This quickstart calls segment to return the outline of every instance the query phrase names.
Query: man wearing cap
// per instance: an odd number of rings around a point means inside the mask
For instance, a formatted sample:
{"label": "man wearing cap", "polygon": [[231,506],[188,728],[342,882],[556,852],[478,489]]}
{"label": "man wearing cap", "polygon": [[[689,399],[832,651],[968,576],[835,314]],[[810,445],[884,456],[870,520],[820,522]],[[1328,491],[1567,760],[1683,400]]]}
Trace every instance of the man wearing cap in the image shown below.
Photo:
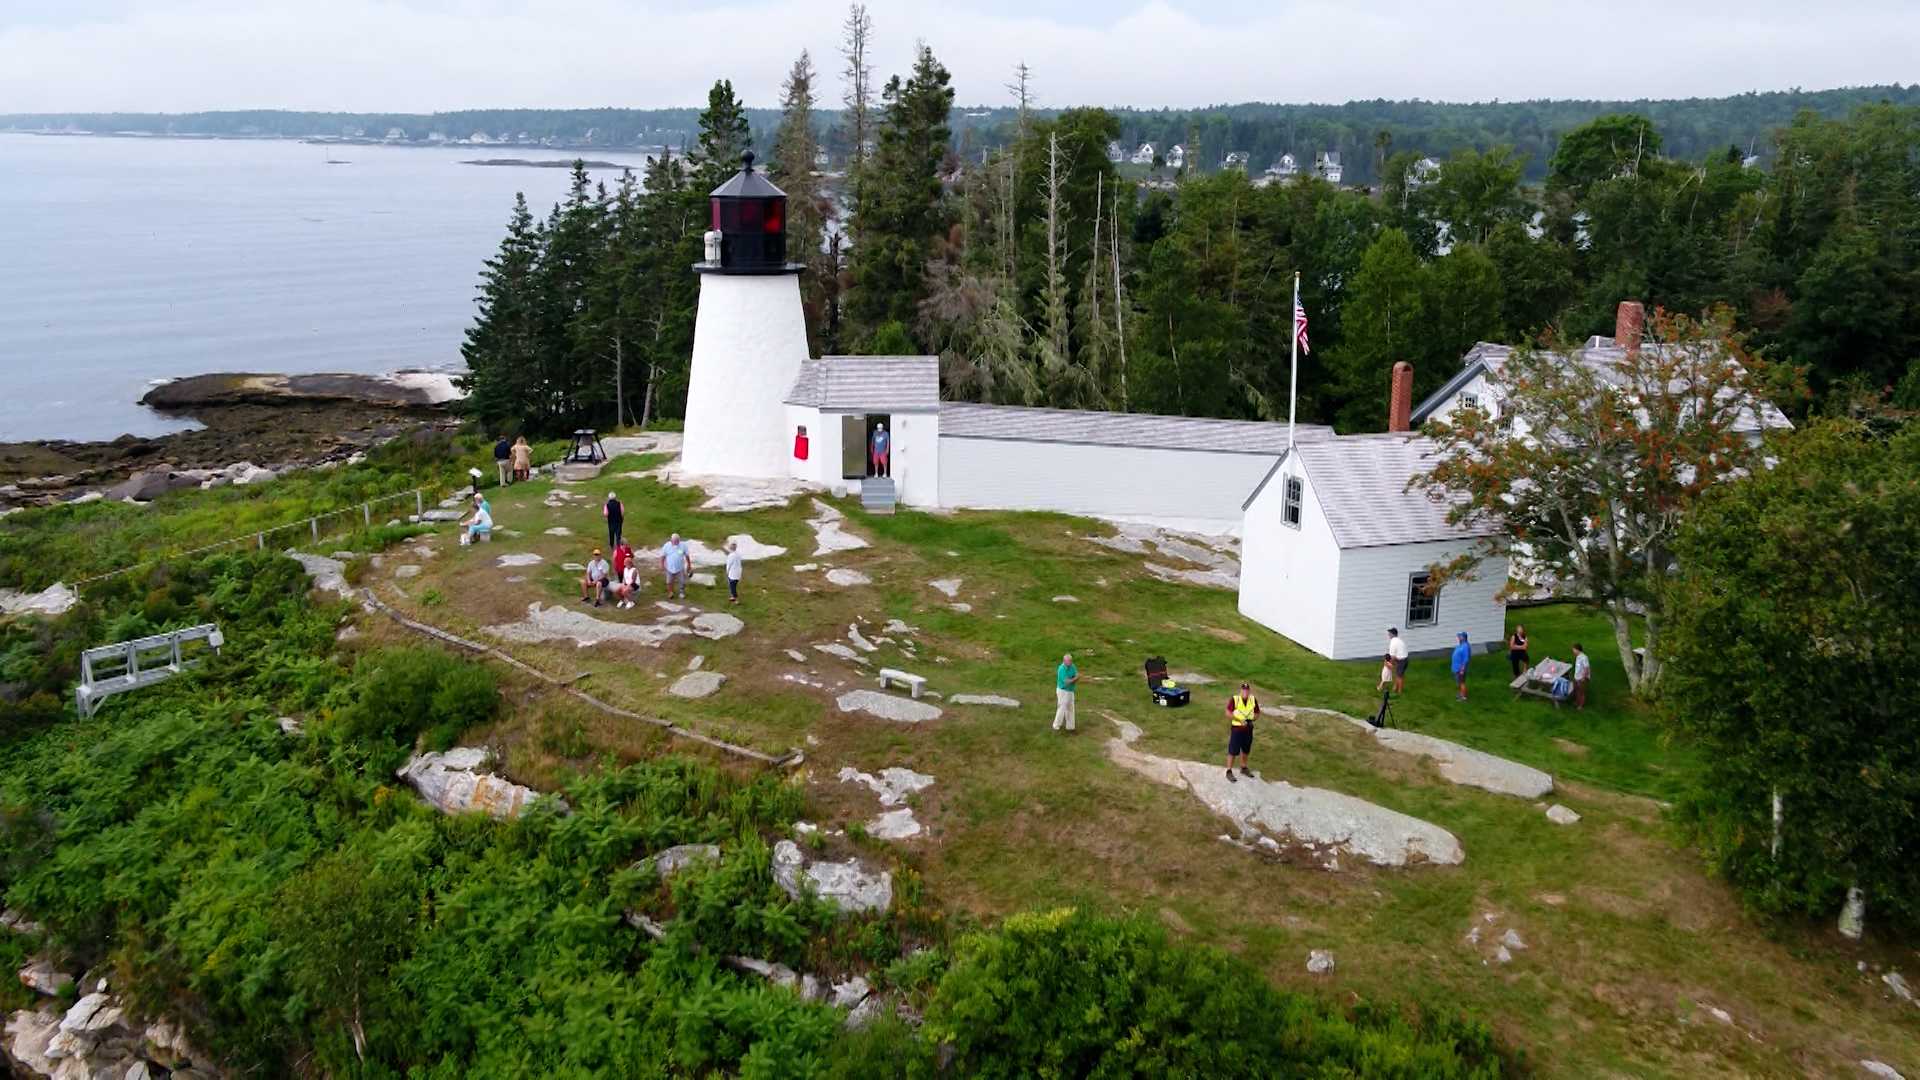
{"label": "man wearing cap", "polygon": [[1398,635],[1397,628],[1390,628],[1387,632],[1388,637],[1387,654],[1391,658],[1394,668],[1394,679],[1393,688],[1395,693],[1404,693],[1404,681],[1409,662],[1408,650],[1404,640]]}
{"label": "man wearing cap", "polygon": [[1456,682],[1457,700],[1467,701],[1466,677],[1471,654],[1468,632],[1460,631],[1457,635],[1457,643],[1452,653],[1451,662],[1451,669]]}
{"label": "man wearing cap", "polygon": [[1253,776],[1247,763],[1253,739],[1253,725],[1262,710],[1248,682],[1242,682],[1238,692],[1228,700],[1226,712],[1230,724],[1227,753],[1226,778],[1231,782],[1238,782],[1234,770],[1235,758],[1239,760],[1241,775]]}
{"label": "man wearing cap", "polygon": [[609,568],[600,548],[595,548],[587,565],[581,582],[583,602],[590,601],[596,607],[601,606],[608,586]]}

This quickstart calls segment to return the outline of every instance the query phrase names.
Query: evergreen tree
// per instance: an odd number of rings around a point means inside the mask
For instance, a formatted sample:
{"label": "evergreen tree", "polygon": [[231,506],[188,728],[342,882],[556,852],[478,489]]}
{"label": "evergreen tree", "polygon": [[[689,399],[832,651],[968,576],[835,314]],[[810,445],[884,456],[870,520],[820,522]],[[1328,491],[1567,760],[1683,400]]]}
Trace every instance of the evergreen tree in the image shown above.
{"label": "evergreen tree", "polygon": [[469,368],[459,381],[467,396],[462,407],[491,431],[518,430],[528,425],[528,406],[538,374],[538,347],[535,326],[535,280],[543,245],[543,237],[522,193],[517,195],[500,250],[483,265],[475,323],[467,330],[461,352]]}
{"label": "evergreen tree", "polygon": [[953,97],[948,72],[923,44],[909,79],[891,78],[882,93],[884,111],[873,165],[861,184],[854,214],[855,243],[851,263],[853,283],[846,302],[846,315],[858,340],[869,343],[881,325],[891,322],[905,327],[916,322],[918,307],[926,296],[926,267],[936,241],[946,230],[948,216],[943,205],[941,171],[950,146],[948,120]]}
{"label": "evergreen tree", "polygon": [[782,118],[774,137],[772,161],[767,172],[788,196],[786,223],[788,259],[808,267],[800,282],[812,353],[821,355],[825,329],[835,322],[827,308],[836,301],[837,283],[823,247],[833,205],[814,172],[819,143],[813,127],[813,83],[815,72],[809,55],[804,49],[793,65],[783,85]]}
{"label": "evergreen tree", "polygon": [[720,79],[710,89],[707,107],[700,115],[698,143],[693,155],[695,186],[703,193],[718,187],[741,168],[741,154],[751,147],[749,124],[744,107],[735,94],[730,80]]}
{"label": "evergreen tree", "polygon": [[1430,276],[1403,231],[1391,228],[1383,230],[1367,249],[1348,291],[1342,322],[1342,339],[1333,360],[1344,405],[1337,416],[1343,431],[1382,430],[1385,426],[1390,370],[1396,361],[1414,362],[1416,378],[1438,383],[1445,375],[1424,370],[1428,366],[1419,362],[1428,349]]}
{"label": "evergreen tree", "polygon": [[700,258],[706,219],[705,190],[693,187],[682,162],[665,152],[648,163],[644,193],[638,203],[635,269],[631,277],[635,314],[640,330],[635,350],[637,363],[646,373],[639,419],[644,426],[659,416],[678,417],[684,405],[699,285],[689,267]]}

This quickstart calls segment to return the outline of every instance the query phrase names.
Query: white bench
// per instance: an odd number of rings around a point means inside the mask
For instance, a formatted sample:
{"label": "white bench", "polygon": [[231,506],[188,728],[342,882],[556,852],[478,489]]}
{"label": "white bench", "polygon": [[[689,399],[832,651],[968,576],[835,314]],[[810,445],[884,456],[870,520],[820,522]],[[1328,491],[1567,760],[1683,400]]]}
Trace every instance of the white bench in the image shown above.
{"label": "white bench", "polygon": [[906,685],[912,698],[917,699],[921,697],[927,682],[927,678],[895,669],[883,668],[878,671],[878,681],[883,689],[889,689],[896,683]]}

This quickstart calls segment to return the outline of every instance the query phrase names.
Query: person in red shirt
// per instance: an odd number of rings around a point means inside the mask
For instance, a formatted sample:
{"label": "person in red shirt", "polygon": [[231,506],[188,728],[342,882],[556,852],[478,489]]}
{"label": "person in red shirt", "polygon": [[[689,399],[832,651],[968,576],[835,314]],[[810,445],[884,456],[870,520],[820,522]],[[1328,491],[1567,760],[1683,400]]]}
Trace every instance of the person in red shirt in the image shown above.
{"label": "person in red shirt", "polygon": [[612,560],[612,573],[615,581],[621,580],[628,562],[633,558],[633,551],[629,544],[623,538],[614,549]]}

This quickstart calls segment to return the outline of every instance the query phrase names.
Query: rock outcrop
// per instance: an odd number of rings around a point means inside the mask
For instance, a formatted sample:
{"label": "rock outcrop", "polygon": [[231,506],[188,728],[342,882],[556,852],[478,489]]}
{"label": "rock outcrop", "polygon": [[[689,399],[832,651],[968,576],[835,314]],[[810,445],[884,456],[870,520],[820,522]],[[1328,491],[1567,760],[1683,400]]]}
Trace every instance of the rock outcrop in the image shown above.
{"label": "rock outcrop", "polygon": [[1278,849],[1277,838],[1322,851],[1328,849],[1361,857],[1377,865],[1395,867],[1422,864],[1456,865],[1464,860],[1464,852],[1453,834],[1425,821],[1341,793],[1247,776],[1229,782],[1219,763],[1166,758],[1137,751],[1131,744],[1141,735],[1137,726],[1120,722],[1121,736],[1108,741],[1108,755],[1115,763],[1167,785],[1188,790],[1212,811],[1234,822],[1244,837],[1262,839]]}
{"label": "rock outcrop", "polygon": [[783,839],[776,844],[772,856],[772,872],[776,883],[796,900],[810,890],[823,900],[844,912],[884,912],[890,908],[892,899],[892,874],[883,870],[873,870],[856,857],[841,861],[810,861],[797,843]]}
{"label": "rock outcrop", "polygon": [[497,818],[508,819],[520,815],[541,793],[485,771],[490,755],[484,748],[460,747],[441,753],[432,752],[416,755],[396,774],[431,804],[446,813],[481,811]]}

